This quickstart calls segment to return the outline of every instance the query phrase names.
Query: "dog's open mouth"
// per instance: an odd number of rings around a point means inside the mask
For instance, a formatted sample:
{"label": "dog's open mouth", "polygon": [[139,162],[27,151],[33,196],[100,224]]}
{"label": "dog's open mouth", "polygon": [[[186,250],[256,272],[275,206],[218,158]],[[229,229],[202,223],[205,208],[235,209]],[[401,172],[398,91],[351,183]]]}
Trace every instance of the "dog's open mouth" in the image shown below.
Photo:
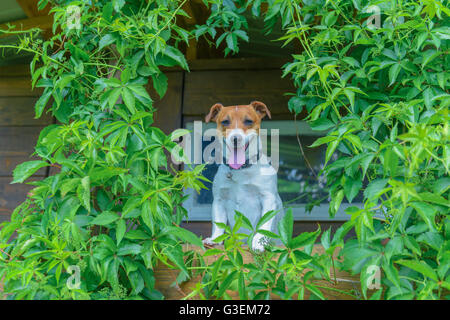
{"label": "dog's open mouth", "polygon": [[248,146],[248,143],[244,145],[236,145],[236,144],[232,147],[228,147],[229,151],[231,152],[230,156],[228,160],[228,163],[231,168],[236,169],[236,170],[240,168],[245,164],[246,160],[246,150]]}

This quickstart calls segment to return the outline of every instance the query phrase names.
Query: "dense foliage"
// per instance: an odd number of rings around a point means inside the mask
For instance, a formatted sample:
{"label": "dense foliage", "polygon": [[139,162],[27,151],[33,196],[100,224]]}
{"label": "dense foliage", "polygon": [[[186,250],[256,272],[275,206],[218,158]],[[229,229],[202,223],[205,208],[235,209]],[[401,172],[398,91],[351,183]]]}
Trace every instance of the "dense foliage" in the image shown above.
{"label": "dense foliage", "polygon": [[[328,165],[324,170],[330,189],[330,214],[334,215],[345,196],[350,203],[361,189],[364,193],[364,207],[349,207],[345,212],[351,215],[350,223],[356,231],[357,240],[346,241],[343,250],[344,268],[361,275],[362,292],[365,296],[369,266],[378,266],[383,270],[382,282],[386,289],[384,297],[388,299],[435,298],[441,297],[444,289],[450,289],[450,260],[449,171],[450,157],[448,108],[450,104],[448,68],[450,64],[448,52],[450,35],[448,1],[304,1],[302,7],[288,1],[283,11],[291,13],[284,20],[288,28],[285,40],[299,39],[305,52],[295,56],[293,62],[285,66],[285,74],[291,73],[298,88],[297,94],[291,101],[292,112],[299,113],[304,106],[308,111],[308,119],[314,129],[329,129],[328,135],[316,141],[313,146],[327,143],[326,162],[337,149],[341,154],[338,160]],[[370,5],[378,5],[380,25],[367,25]]]}
{"label": "dense foliage", "polygon": [[[196,36],[208,33],[213,37],[215,28],[222,27],[227,31],[217,38],[217,45],[225,38],[228,52],[238,52],[238,39],[249,41],[245,29],[248,23],[242,14],[247,8],[255,17],[263,14],[268,33],[279,19],[286,34],[279,39],[283,44],[298,40],[303,52],[292,56],[293,61],[283,66],[284,76],[290,75],[298,89],[289,102],[289,109],[297,116],[306,108],[308,121],[314,130],[328,130],[328,134],[314,143],[311,147],[327,144],[326,165],[322,173],[326,177],[331,199],[329,211],[333,218],[345,197],[350,202],[362,191],[364,196],[364,207],[353,206],[345,210],[352,218],[343,228],[354,227],[358,239],[346,241],[342,253],[345,260],[341,268],[361,275],[362,293],[366,297],[368,280],[374,267],[383,270],[382,283],[386,289],[384,297],[389,299],[434,298],[441,297],[445,289],[450,289],[450,261],[449,172],[450,156],[448,108],[450,104],[448,68],[450,64],[449,51],[450,27],[448,1],[364,1],[360,0],[284,1],[214,1],[212,13],[205,26],[198,26]],[[336,162],[328,163],[335,152],[341,154]],[[381,297],[382,289],[373,297]],[[263,5],[267,6],[265,12],[261,14]]]}
{"label": "dense foliage", "polygon": [[[236,212],[236,223],[233,228],[224,224],[218,223],[226,232],[216,240],[224,242],[224,248],[210,248],[201,255],[190,254],[187,265],[191,268],[193,277],[200,275],[201,280],[185,298],[195,297],[203,299],[232,298],[237,294],[240,299],[255,299],[259,300],[276,298],[281,299],[320,299],[325,300],[327,294],[338,293],[341,297],[358,299],[358,291],[337,289],[337,271],[333,254],[338,246],[342,245],[343,236],[349,231],[346,227],[340,228],[332,237],[330,228],[322,234],[320,241],[324,252],[314,250],[314,246],[321,232],[320,226],[315,232],[304,232],[293,238],[293,217],[292,212],[290,208],[278,225],[277,234],[260,228],[263,224],[274,216],[278,212],[274,211],[267,212],[254,227],[241,212]],[[248,248],[257,232],[265,235],[267,241],[264,252],[249,252]],[[249,230],[250,234],[238,233],[241,228]],[[251,261],[246,261],[245,256],[251,256]],[[281,245],[275,245],[274,240],[278,240]],[[209,259],[212,255],[215,259]]]}
{"label": "dense foliage", "polygon": [[[56,173],[41,181],[30,183],[36,186],[23,204],[13,212],[10,223],[4,224],[0,234],[1,242],[0,278],[4,277],[5,290],[15,299],[108,298],[142,297],[154,299],[163,297],[154,288],[153,268],[158,260],[185,270],[180,238],[201,246],[201,240],[188,231],[177,227],[186,212],[181,206],[184,187],[201,188],[201,165],[192,171],[174,173],[169,169],[165,152],[170,152],[177,145],[173,140],[187,132],[179,129],[168,136],[152,125],[154,108],[146,88],[150,78],[159,96],[165,94],[167,79],[159,67],[177,65],[187,69],[187,64],[183,55],[177,48],[178,41],[187,41],[187,32],[175,25],[175,17],[184,13],[176,1],[141,2],[135,1],[98,1],[94,7],[86,1],[53,1],[55,16],[54,30],[59,27],[64,31],[43,42],[30,35],[23,37],[20,48],[36,53],[31,65],[33,84],[45,90],[35,106],[37,118],[47,111],[54,115],[61,124],[52,125],[42,130],[36,148],[36,154],[42,159],[21,164],[14,171],[14,182],[23,182],[41,167],[50,166]],[[81,287],[70,291],[65,282],[73,274],[66,272],[72,264],[80,267]],[[81,29],[69,28],[69,5],[78,5],[81,15]],[[49,1],[40,1],[42,8]],[[15,231],[18,237],[9,240]]]}
{"label": "dense foliage", "polygon": [[[94,7],[82,1],[55,1],[56,23],[64,27],[67,4],[79,4],[82,9],[82,28],[57,35],[44,43],[27,37],[20,48],[37,53],[32,65],[33,82],[46,90],[36,105],[36,115],[40,116],[51,97],[50,111],[64,124],[47,127],[41,134],[35,151],[43,160],[22,164],[15,171],[15,182],[22,182],[39,168],[49,165],[60,169],[59,173],[39,182],[26,202],[14,211],[11,223],[6,223],[1,230],[1,276],[6,276],[5,289],[17,298],[104,297],[160,297],[153,287],[152,268],[158,259],[181,268],[180,281],[200,272],[202,280],[192,294],[201,297],[227,297],[226,289],[236,288],[242,298],[268,298],[271,292],[287,299],[296,294],[301,298],[307,289],[315,297],[323,297],[313,278],[329,279],[335,250],[339,248],[344,261],[335,266],[360,275],[363,298],[367,298],[367,281],[374,266],[382,270],[382,287],[371,298],[402,299],[441,299],[450,288],[449,147],[449,18],[448,1],[428,0],[421,1],[303,0],[204,1],[212,11],[206,23],[186,31],[175,24],[176,15],[184,15],[181,1],[116,1],[98,1]],[[172,139],[186,132],[180,130],[171,138],[151,126],[153,110],[151,100],[144,88],[150,78],[159,94],[163,95],[168,81],[158,67],[178,65],[189,68],[176,43],[205,36],[217,44],[226,43],[225,54],[239,52],[239,41],[248,41],[246,13],[264,18],[268,33],[279,20],[285,33],[279,44],[297,41],[302,48],[283,69],[285,76],[291,76],[298,89],[289,101],[289,108],[297,117],[305,110],[312,129],[329,131],[310,147],[327,144],[325,175],[330,191],[330,215],[334,217],[345,197],[350,203],[363,191],[364,204],[346,209],[351,219],[338,230],[332,240],[328,230],[320,241],[327,251],[324,256],[311,256],[311,247],[319,232],[303,234],[292,240],[292,217],[289,213],[279,226],[279,235],[269,234],[265,236],[282,239],[286,248],[269,247],[265,254],[255,257],[255,264],[243,265],[240,243],[246,239],[229,228],[224,236],[225,248],[205,252],[222,256],[210,266],[189,251],[185,262],[178,240],[200,244],[195,235],[176,227],[183,216],[181,187],[201,188],[200,169],[173,174],[168,171],[164,151],[175,147]],[[83,265],[83,284],[81,290],[69,291],[63,283],[67,276],[62,270],[73,264]],[[358,237],[344,241],[344,237],[352,227]],[[337,161],[329,161],[334,152],[341,154]],[[242,216],[240,224],[251,228]],[[19,237],[8,241],[15,230]]]}

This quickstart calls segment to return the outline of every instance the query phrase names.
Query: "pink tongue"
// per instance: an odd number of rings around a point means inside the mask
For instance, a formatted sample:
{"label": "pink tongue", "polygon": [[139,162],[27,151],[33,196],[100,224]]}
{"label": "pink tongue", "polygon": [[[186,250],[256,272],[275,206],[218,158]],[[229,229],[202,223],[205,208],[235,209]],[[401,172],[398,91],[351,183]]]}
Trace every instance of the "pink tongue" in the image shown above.
{"label": "pink tongue", "polygon": [[238,169],[244,165],[245,161],[245,148],[243,147],[239,147],[241,148],[233,148],[232,151],[233,152],[231,156],[230,155],[229,163],[230,167],[237,170]]}

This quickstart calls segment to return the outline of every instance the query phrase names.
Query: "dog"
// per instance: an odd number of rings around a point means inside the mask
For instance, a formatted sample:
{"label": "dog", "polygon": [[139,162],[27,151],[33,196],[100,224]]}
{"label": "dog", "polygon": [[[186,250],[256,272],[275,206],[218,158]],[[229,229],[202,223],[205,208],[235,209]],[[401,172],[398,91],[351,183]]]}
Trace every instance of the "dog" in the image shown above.
{"label": "dog", "polygon": [[[264,103],[255,100],[248,105],[224,106],[219,103],[212,106],[209,113],[205,118],[205,122],[215,121],[217,125],[217,133],[219,137],[224,139],[228,160],[224,163],[220,164],[217,172],[213,180],[212,191],[213,195],[212,212],[213,227],[211,237],[204,239],[203,243],[208,245],[217,244],[213,240],[225,233],[223,229],[214,224],[218,222],[228,224],[233,228],[235,221],[235,211],[239,211],[250,220],[254,229],[262,216],[269,211],[277,211],[274,217],[259,228],[276,233],[278,222],[284,215],[282,202],[277,189],[277,170],[269,163],[269,159],[262,152],[261,138],[259,134],[261,122],[264,117],[272,118],[270,112]],[[267,240],[262,234],[256,233],[252,241],[251,248],[255,251],[264,251]],[[257,151],[247,157],[245,153],[249,153],[249,146],[256,144]],[[242,232],[249,234],[247,230],[238,230]]]}

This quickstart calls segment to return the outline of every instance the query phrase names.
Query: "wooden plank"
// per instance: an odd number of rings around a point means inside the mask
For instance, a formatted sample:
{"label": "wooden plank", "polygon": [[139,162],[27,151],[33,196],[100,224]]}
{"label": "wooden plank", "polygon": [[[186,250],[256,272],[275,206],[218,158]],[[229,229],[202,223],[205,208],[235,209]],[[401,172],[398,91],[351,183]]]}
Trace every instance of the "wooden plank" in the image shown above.
{"label": "wooden plank", "polygon": [[[189,280],[182,283],[176,283],[176,278],[179,272],[178,270],[171,269],[161,263],[154,269],[155,281],[155,288],[162,292],[166,300],[178,300],[187,296],[192,290],[197,282],[201,281],[201,277],[197,276]],[[360,285],[359,276],[353,276],[346,272],[340,271],[336,271],[336,283],[331,283],[324,280],[320,281],[320,285],[331,289],[320,289],[327,300],[352,300],[352,297],[341,292],[337,292],[333,289],[343,290],[350,293],[352,291],[360,291]],[[243,260],[244,264],[250,263],[254,263],[254,258],[248,249],[244,249]],[[323,254],[324,250],[321,245],[315,244],[311,254]],[[184,251],[191,250],[201,253],[204,252],[200,248],[188,245],[184,245]],[[237,291],[226,290],[233,300],[239,300],[239,295]],[[212,264],[219,256],[209,256],[204,258],[208,265]],[[271,294],[271,299],[280,299],[278,296]],[[305,301],[309,299],[309,292],[304,297]],[[331,278],[334,279],[334,273],[330,269]],[[333,257],[337,258],[337,251]],[[371,290],[369,296],[374,292]],[[197,299],[200,297],[195,297],[192,299]]]}
{"label": "wooden plank", "polygon": [[[309,221],[294,221],[293,236],[296,236],[304,232],[311,232],[316,230],[319,225],[322,231],[323,232],[331,228],[332,235],[344,222],[340,221],[332,222],[327,222],[319,221],[321,222]],[[184,228],[192,232],[201,237],[209,237],[211,234],[212,226],[212,222],[206,222],[194,221],[192,222],[182,222],[181,225]],[[348,237],[355,235],[351,232]]]}
{"label": "wooden plank", "polygon": [[261,101],[265,103],[273,114],[284,114],[289,113],[287,105],[289,97],[282,95],[287,92],[296,92],[291,80],[285,78],[281,79],[281,70],[252,70],[230,71],[202,71],[187,73],[185,77],[185,84],[183,110],[183,114],[188,115],[206,115],[213,104],[219,102],[226,106],[240,104],[247,104],[255,100]]}
{"label": "wooden plank", "polygon": [[38,98],[36,97],[0,97],[0,126],[38,126],[47,125],[52,123],[52,119],[51,115],[44,113],[40,119],[34,119],[35,115],[34,106]]}
{"label": "wooden plank", "polygon": [[273,69],[280,70],[282,66],[291,60],[283,58],[228,58],[226,59],[198,59],[189,61],[189,67],[191,71],[223,70],[264,70]]}
{"label": "wooden plank", "polygon": [[31,78],[29,77],[5,78],[1,77],[0,80],[0,97],[4,97],[27,96],[32,96],[36,97],[41,95],[44,90],[41,88],[36,88],[32,91],[31,84]]}
{"label": "wooden plank", "polygon": [[[290,61],[290,59],[270,58],[228,58],[226,59],[196,59],[188,61],[189,65],[190,71],[227,70],[267,70],[269,69],[280,70],[284,64]],[[21,65],[0,67],[0,76],[15,75],[26,76],[30,79],[29,64]],[[179,67],[162,67],[161,70],[168,72],[184,71]]]}
{"label": "wooden plank", "polygon": [[[44,16],[38,16],[25,19],[18,20],[6,23],[0,25],[0,30],[20,31],[28,30],[34,28],[39,28],[42,30],[51,30],[53,23],[53,15],[46,15]],[[10,30],[8,25],[15,26]],[[0,37],[4,37],[9,35],[1,34]]]}
{"label": "wooden plank", "polygon": [[[168,78],[168,89],[163,99],[157,100],[153,103],[157,110],[154,114],[154,125],[162,129],[167,134],[171,133],[172,131],[181,127],[182,123],[181,121],[182,117],[181,104],[182,102],[183,72],[169,72],[165,74]],[[149,89],[151,97],[159,97],[149,84]]]}
{"label": "wooden plank", "polygon": [[30,66],[27,64],[23,64],[19,65],[15,65],[1,66],[0,69],[0,78],[9,77],[26,77],[30,79],[31,79],[30,72]]}
{"label": "wooden plank", "polygon": [[50,10],[50,6],[47,5],[44,9],[39,11],[38,8],[38,0],[16,0],[16,3],[17,2],[28,17],[43,16],[49,15],[48,14]]}
{"label": "wooden plank", "polygon": [[[0,177],[0,222],[9,220],[10,215],[15,208],[26,199],[26,194],[35,187],[30,185],[24,184],[10,184],[12,177]],[[35,179],[29,179],[32,180],[37,180]]]}
{"label": "wooden plank", "polygon": [[[32,160],[37,158],[30,158],[30,155],[33,153],[36,142],[38,138],[39,134],[43,127],[39,126],[40,127],[0,127],[0,176],[12,176],[13,169],[19,164],[23,162]],[[41,177],[45,175],[46,169],[42,168],[35,174]]]}

